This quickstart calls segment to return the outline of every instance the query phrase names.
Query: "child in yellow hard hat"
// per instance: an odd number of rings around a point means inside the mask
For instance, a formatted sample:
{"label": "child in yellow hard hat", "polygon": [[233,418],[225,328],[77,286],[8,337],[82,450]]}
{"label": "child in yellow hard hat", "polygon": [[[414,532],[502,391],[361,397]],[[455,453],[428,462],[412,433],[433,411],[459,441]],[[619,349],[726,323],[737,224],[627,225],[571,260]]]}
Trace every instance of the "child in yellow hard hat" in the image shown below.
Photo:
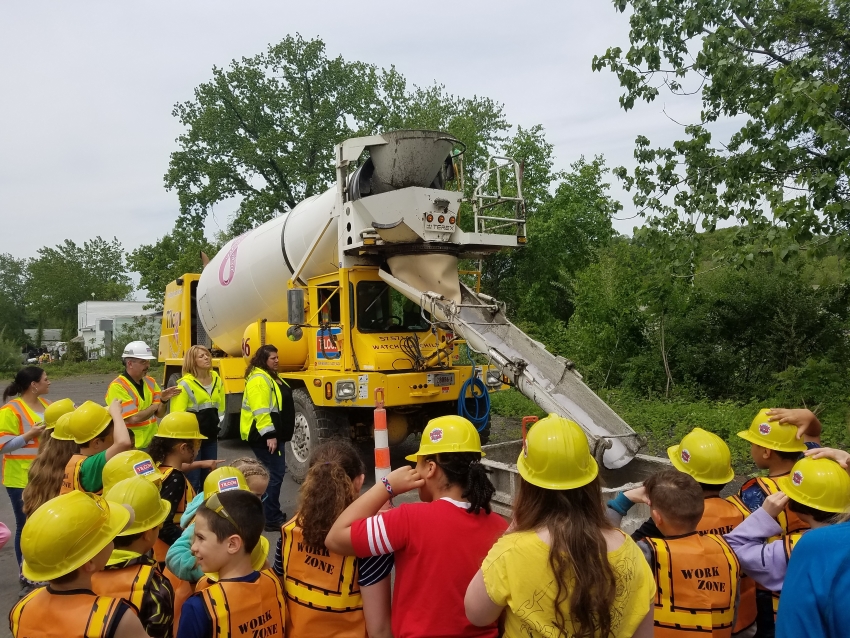
{"label": "child in yellow hard hat", "polygon": [[50,443],[44,445],[39,449],[39,453],[29,469],[29,478],[27,486],[23,491],[24,513],[28,517],[44,503],[60,494],[67,464],[75,454],[79,454],[79,446],[73,439],[68,430],[68,423],[72,414],[66,413],[59,418],[53,428],[49,430],[50,434],[43,435],[42,440],[49,437]]}
{"label": "child in yellow hard hat", "polygon": [[72,413],[68,424],[69,434],[80,447],[79,453],[72,456],[66,465],[60,493],[64,494],[73,490],[100,493],[103,487],[102,476],[104,465],[115,455],[132,448],[133,444],[122,416],[120,403],[114,400],[108,409],[91,401],[86,401]]}
{"label": "child in yellow hard hat", "polygon": [[44,415],[44,424],[45,430],[39,438],[38,443],[40,454],[46,451],[52,443],[54,429],[60,418],[71,413],[75,409],[75,405],[71,399],[65,398],[54,402],[45,408]]}
{"label": "child in yellow hard hat", "polygon": [[[169,548],[166,555],[166,568],[164,572],[175,588],[175,620],[174,631],[177,631],[182,605],[197,588],[203,588],[212,583],[204,581],[206,574],[199,568],[191,547],[194,540],[194,519],[198,508],[202,506],[205,500],[214,494],[237,489],[248,491],[261,499],[268,485],[269,475],[265,467],[252,457],[242,457],[234,460],[230,466],[221,467],[212,471],[204,481],[204,490],[200,493],[187,505],[180,522],[184,532]],[[252,554],[254,568],[259,571],[268,567],[269,542],[265,537],[261,537]]]}
{"label": "child in yellow hard hat", "polygon": [[491,549],[466,590],[465,611],[470,621],[477,626],[486,626],[505,612],[505,636],[512,638],[586,635],[620,637],[652,634],[652,602],[655,589],[652,572],[634,541],[612,525],[605,516],[597,464],[590,453],[585,434],[576,423],[553,414],[536,423],[528,434],[517,462],[517,469],[521,478],[514,503],[514,519],[512,527]]}
{"label": "child in yellow hard hat", "polygon": [[211,495],[197,511],[195,521],[195,536],[192,549],[202,570],[206,573],[218,573],[219,580],[193,595],[183,604],[177,638],[212,638],[222,635],[231,628],[249,627],[253,636],[283,636],[285,627],[285,600],[278,577],[269,569],[258,571],[253,567],[252,552],[260,541],[265,524],[262,502],[258,497],[244,490],[233,489]]}
{"label": "child in yellow hard hat", "polygon": [[[495,491],[480,460],[483,455],[478,433],[470,421],[460,416],[443,416],[429,421],[422,434],[419,450],[406,458],[417,463],[414,468],[407,466],[395,470],[347,507],[332,526],[325,543],[328,551],[364,558],[394,553],[396,565],[393,601],[392,634],[398,636],[496,636],[499,630],[494,622],[483,628],[475,627],[464,615],[463,600],[466,588],[493,544],[508,526],[505,520],[491,510],[490,501]],[[417,488],[421,502],[381,511],[389,499]]]}
{"label": "child in yellow hard hat", "polygon": [[160,565],[164,566],[167,550],[181,535],[180,519],[188,504],[195,496],[195,492],[184,473],[199,467],[214,469],[216,460],[193,463],[201,441],[206,438],[200,432],[196,416],[188,411],[167,414],[162,420],[148,450],[149,454],[163,476],[161,490],[162,497],[171,503],[171,513],[160,531],[158,540],[154,547],[154,555]]}
{"label": "child in yellow hard hat", "polygon": [[114,538],[114,548],[104,570],[92,575],[92,589],[97,595],[123,599],[133,604],[137,609],[145,631],[152,638],[164,638],[172,636],[174,595],[171,585],[161,572],[156,561],[148,555],[157,538],[160,527],[169,514],[170,504],[161,498],[158,487],[145,478],[138,476],[122,480],[105,489],[104,496],[108,501],[125,504],[131,507],[134,513],[134,520]]}
{"label": "child in yellow hard hat", "polygon": [[[772,613],[776,613],[792,551],[799,540],[811,528],[819,528],[831,524],[838,513],[843,513],[850,509],[850,476],[838,463],[828,458],[813,458],[805,457],[793,465],[789,475],[778,478],[779,491],[767,497],[762,506],[733,531],[725,537],[736,553],[744,570],[758,583],[771,593]],[[778,520],[783,514],[788,508],[807,525],[804,529],[782,534],[782,528]],[[762,612],[757,622],[762,623]]]}
{"label": "child in yellow hard hat", "polygon": [[103,477],[104,493],[117,483],[126,479],[136,477],[143,477],[160,489],[164,477],[149,454],[140,450],[133,449],[118,454],[106,463],[103,470]]}
{"label": "child in yellow hard hat", "polygon": [[[324,633],[343,638],[357,638],[366,635],[377,638],[391,635],[390,597],[390,575],[394,564],[392,554],[358,559],[328,551],[324,542],[331,525],[347,506],[357,498],[364,482],[366,468],[356,448],[349,442],[339,439],[322,442],[312,453],[308,472],[299,493],[299,508],[294,517],[283,526],[274,559],[274,570],[281,579],[287,602],[286,634],[292,636],[306,636]],[[352,584],[340,590],[339,581]]]}
{"label": "child in yellow hard hat", "polygon": [[[638,543],[655,574],[658,593],[654,602],[654,637],[659,638],[683,638],[700,633],[727,638],[732,635],[739,595],[740,565],[731,548],[721,535],[698,533],[697,527],[705,512],[705,499],[700,485],[688,474],[671,469],[658,472],[645,481],[643,486],[624,492],[623,497],[634,503],[644,503],[650,506],[651,516],[663,537],[641,539]],[[622,518],[621,510],[608,504],[607,514],[612,523],[619,526]]]}
{"label": "child in yellow hard hat", "polygon": [[23,570],[25,577],[36,582],[47,582],[49,586],[36,589],[16,603],[10,614],[11,633],[16,638],[38,635],[45,638],[65,638],[71,636],[114,636],[142,638],[146,635],[137,615],[128,603],[119,599],[99,596],[92,592],[92,576],[105,567],[113,549],[113,540],[131,520],[130,512],[119,504],[109,502],[99,496],[79,491],[73,491],[51,500],[34,512],[22,530]]}

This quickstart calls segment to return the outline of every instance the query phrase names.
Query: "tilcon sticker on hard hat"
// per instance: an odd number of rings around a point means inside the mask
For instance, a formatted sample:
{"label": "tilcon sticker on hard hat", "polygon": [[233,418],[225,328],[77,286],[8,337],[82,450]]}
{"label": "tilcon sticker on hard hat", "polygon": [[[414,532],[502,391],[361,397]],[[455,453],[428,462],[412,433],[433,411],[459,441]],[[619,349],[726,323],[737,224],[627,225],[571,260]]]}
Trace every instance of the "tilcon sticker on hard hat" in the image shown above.
{"label": "tilcon sticker on hard hat", "polygon": [[803,481],[804,477],[802,473],[798,470],[793,473],[792,477],[792,481],[794,485],[799,486]]}
{"label": "tilcon sticker on hard hat", "polygon": [[763,435],[767,435],[771,433],[772,428],[770,424],[766,422],[764,422],[759,425],[759,433]]}
{"label": "tilcon sticker on hard hat", "polygon": [[680,454],[681,460],[685,463],[689,463],[691,456],[688,450],[686,449],[682,449]]}
{"label": "tilcon sticker on hard hat", "polygon": [[228,477],[226,478],[219,479],[218,484],[218,492],[220,493],[233,490],[239,490],[239,483],[237,477]]}
{"label": "tilcon sticker on hard hat", "polygon": [[137,463],[133,465],[133,470],[137,476],[144,476],[152,473],[156,470],[151,460],[145,460]]}
{"label": "tilcon sticker on hard hat", "polygon": [[440,428],[436,428],[430,432],[429,437],[432,442],[435,443],[439,442],[443,437],[443,430]]}

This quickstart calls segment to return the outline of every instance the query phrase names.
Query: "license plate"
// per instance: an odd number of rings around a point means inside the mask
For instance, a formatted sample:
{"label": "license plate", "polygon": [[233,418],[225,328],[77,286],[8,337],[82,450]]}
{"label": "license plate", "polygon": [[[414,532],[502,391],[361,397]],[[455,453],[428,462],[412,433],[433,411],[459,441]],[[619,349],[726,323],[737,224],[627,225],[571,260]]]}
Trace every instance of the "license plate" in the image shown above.
{"label": "license plate", "polygon": [[442,387],[451,386],[455,384],[455,373],[443,373],[441,374],[428,375],[432,377],[430,384],[437,387]]}

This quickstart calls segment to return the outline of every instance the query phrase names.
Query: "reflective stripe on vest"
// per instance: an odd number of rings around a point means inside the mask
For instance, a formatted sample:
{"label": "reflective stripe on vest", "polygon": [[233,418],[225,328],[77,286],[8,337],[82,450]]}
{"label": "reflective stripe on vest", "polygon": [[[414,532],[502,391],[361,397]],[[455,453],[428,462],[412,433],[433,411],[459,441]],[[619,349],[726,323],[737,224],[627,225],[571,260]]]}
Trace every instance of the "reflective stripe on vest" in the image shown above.
{"label": "reflective stripe on vest", "polygon": [[[786,562],[790,561],[791,553],[799,540],[805,532],[795,532],[785,535],[783,538],[783,542],[786,558]],[[775,592],[771,592],[773,606],[774,622],[775,622],[779,606],[781,592]]]}
{"label": "reflective stripe on vest", "polygon": [[668,638],[690,632],[706,632],[715,637],[728,638],[732,634],[740,570],[738,561],[734,553],[721,537],[711,534],[703,536],[696,533],[682,537],[662,539],[644,538],[653,553],[653,569],[657,585],[657,590],[654,602],[654,638]]}
{"label": "reflective stripe on vest", "polygon": [[751,513],[749,509],[744,503],[740,496],[736,495],[731,495],[725,499],[729,502],[739,510],[744,518],[747,518]]}
{"label": "reflective stripe on vest", "polygon": [[16,638],[34,635],[49,635],[50,628],[55,628],[55,636],[76,636],[84,638],[105,638],[121,599],[99,596],[89,593],[54,595],[45,588],[39,588],[32,592],[17,603],[10,613],[10,622],[12,633]]}
{"label": "reflective stripe on vest", "polygon": [[155,567],[150,565],[139,564],[117,569],[106,569],[92,574],[92,590],[99,595],[127,600],[137,609],[141,610],[143,601],[147,588]]}
{"label": "reflective stripe on vest", "polygon": [[258,372],[251,375],[246,381],[246,385],[252,380],[259,377],[263,379],[268,386],[270,394],[270,402],[268,408],[259,408],[252,410],[248,403],[247,398],[243,400],[242,409],[252,413],[255,417],[262,414],[275,413],[279,412],[278,391],[273,380],[265,373]]}
{"label": "reflective stripe on vest", "polygon": [[196,595],[200,596],[212,621],[211,635],[217,638],[230,638],[234,636],[283,637],[285,625],[285,599],[279,582],[276,576],[268,570],[262,570],[256,582],[222,581],[208,587]]}
{"label": "reflective stripe on vest", "polygon": [[[781,511],[776,520],[782,528],[782,535],[797,532],[804,531],[809,529],[809,525],[800,519],[798,515],[789,508],[790,503]],[[760,477],[755,480],[767,495],[781,491],[777,483],[773,478],[765,477]],[[782,536],[775,536],[767,541],[779,540]]]}
{"label": "reflective stripe on vest", "polygon": [[281,559],[285,576],[282,581],[287,602],[287,634],[298,635],[318,635],[325,632],[329,635],[345,638],[365,635],[365,622],[362,612],[362,598],[357,579],[357,568],[356,557],[344,556],[331,552],[324,547],[308,547],[304,541],[302,531],[292,518],[282,529]]}
{"label": "reflective stripe on vest", "polygon": [[[17,436],[21,436],[28,432],[35,426],[43,422],[43,420],[38,420],[28,406],[19,397],[6,403],[2,408],[11,411],[17,419],[18,423],[18,434],[4,433],[0,438],[0,449],[9,441]],[[33,459],[37,453],[38,445],[38,439],[34,438],[17,450],[7,453],[6,456]],[[50,404],[40,398],[39,400],[45,408]]]}
{"label": "reflective stripe on vest", "polygon": [[188,380],[182,379],[177,384],[186,392],[191,404],[186,410],[190,412],[198,412],[205,409],[213,408],[218,409],[218,403],[214,402],[212,397],[215,393],[219,383],[219,376],[213,374],[212,378],[213,382],[211,392],[207,393],[206,389],[195,379],[192,379],[198,387],[199,391],[206,395],[207,401],[203,403],[199,403],[194,391],[191,386]]}
{"label": "reflective stripe on vest", "polygon": [[60,496],[76,490],[81,491],[85,491],[82,486],[80,480],[80,473],[82,464],[87,457],[80,454],[74,454],[65,466],[64,474],[60,490]]}
{"label": "reflective stripe on vest", "polygon": [[[137,388],[123,377],[119,376],[110,383],[110,387],[114,384],[119,385],[125,389],[132,399],[121,403],[122,411],[122,415],[125,419],[148,407],[161,398],[161,393],[156,391],[156,383],[151,377],[145,376],[143,380],[146,388],[150,394],[150,401],[146,402],[145,397],[139,395]],[[152,417],[142,422],[131,424],[127,424],[128,427],[135,428],[149,425],[156,422],[156,417],[154,414]],[[105,402],[110,404],[108,387]]]}
{"label": "reflective stripe on vest", "polygon": [[744,520],[744,516],[733,504],[722,498],[718,497],[710,497],[704,499],[704,512],[700,521],[697,526],[697,530],[701,535],[708,534],[723,535],[729,533],[739,524]]}

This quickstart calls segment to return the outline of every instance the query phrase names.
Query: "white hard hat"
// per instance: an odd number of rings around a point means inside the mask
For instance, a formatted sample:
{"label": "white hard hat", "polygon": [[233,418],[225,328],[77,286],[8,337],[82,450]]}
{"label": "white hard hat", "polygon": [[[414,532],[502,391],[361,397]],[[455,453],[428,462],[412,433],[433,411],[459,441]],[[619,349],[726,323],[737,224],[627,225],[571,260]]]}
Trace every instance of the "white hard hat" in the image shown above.
{"label": "white hard hat", "polygon": [[134,358],[146,360],[155,360],[158,358],[153,355],[150,347],[143,341],[133,341],[126,345],[122,355],[122,359],[130,358]]}

